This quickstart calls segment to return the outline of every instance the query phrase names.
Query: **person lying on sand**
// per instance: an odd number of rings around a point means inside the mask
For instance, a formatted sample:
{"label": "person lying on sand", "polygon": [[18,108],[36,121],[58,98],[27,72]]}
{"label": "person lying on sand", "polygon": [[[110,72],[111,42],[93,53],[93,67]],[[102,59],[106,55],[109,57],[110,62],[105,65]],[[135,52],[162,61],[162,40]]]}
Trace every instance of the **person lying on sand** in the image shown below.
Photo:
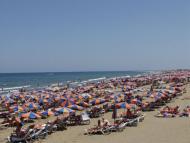
{"label": "person lying on sand", "polygon": [[1,125],[8,125],[12,124],[12,120],[11,117],[6,117],[1,123]]}
{"label": "person lying on sand", "polygon": [[177,114],[179,113],[179,106],[174,107],[174,108],[167,106],[163,108],[160,112],[162,115],[164,113]]}
{"label": "person lying on sand", "polygon": [[187,107],[183,109],[183,111],[180,115],[180,117],[190,117],[190,106],[187,106]]}
{"label": "person lying on sand", "polygon": [[98,125],[92,128],[86,129],[85,130],[85,134],[84,132],[85,136],[87,134],[91,134],[101,129],[102,127],[103,129],[103,125],[101,121],[102,120],[98,120],[98,124],[97,122]]}
{"label": "person lying on sand", "polygon": [[161,112],[163,113],[157,113],[159,114],[155,115],[155,117],[159,117],[170,118],[176,117],[176,115],[174,114],[169,113],[165,112]]}
{"label": "person lying on sand", "polygon": [[162,117],[166,118],[177,117],[175,116],[179,114],[179,106],[171,107],[167,106],[165,107],[161,110],[159,112],[156,116],[157,117]]}

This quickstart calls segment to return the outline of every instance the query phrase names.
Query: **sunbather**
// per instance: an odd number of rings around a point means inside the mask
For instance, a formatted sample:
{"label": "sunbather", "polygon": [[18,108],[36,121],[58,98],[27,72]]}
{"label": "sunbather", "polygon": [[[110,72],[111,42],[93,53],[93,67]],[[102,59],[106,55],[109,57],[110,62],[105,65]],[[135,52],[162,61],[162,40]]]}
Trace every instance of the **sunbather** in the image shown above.
{"label": "sunbather", "polygon": [[106,119],[102,118],[102,123],[103,127],[111,125],[110,124],[110,122]]}
{"label": "sunbather", "polygon": [[12,123],[12,119],[9,117],[7,117],[4,119],[5,120],[0,123],[4,125],[7,124],[5,125],[10,125]]}
{"label": "sunbather", "polygon": [[187,107],[183,109],[183,111],[180,115],[180,117],[189,117],[190,115],[190,107],[188,105]]}
{"label": "sunbather", "polygon": [[179,106],[174,107],[174,108],[167,106],[163,108],[160,112],[162,115],[164,113],[177,114],[179,113]]}

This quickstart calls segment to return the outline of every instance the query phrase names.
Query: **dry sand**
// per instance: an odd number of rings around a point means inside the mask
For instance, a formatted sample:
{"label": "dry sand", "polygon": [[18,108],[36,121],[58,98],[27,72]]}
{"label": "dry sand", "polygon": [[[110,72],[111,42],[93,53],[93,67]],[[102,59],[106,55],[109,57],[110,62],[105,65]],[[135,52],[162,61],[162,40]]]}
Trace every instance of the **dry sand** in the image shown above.
{"label": "dry sand", "polygon": [[[85,128],[89,128],[96,124],[98,119],[92,119],[92,121],[90,125],[83,126],[69,127],[67,131],[57,132],[53,134],[48,136],[45,140],[39,141],[37,142],[48,143],[118,143],[116,142],[123,143],[190,143],[190,118],[182,118],[178,117],[174,118],[157,118],[153,116],[159,111],[155,111],[153,112],[146,112],[146,115],[145,120],[141,123],[139,123],[138,127],[127,127],[123,132],[117,133],[113,133],[109,135],[95,135],[91,136],[83,135],[84,131]],[[190,85],[187,85],[187,93],[186,93],[182,96],[170,103],[168,105],[174,106],[175,105],[180,105],[180,107],[183,107],[187,105],[190,105],[190,100],[181,100],[183,97],[190,96]],[[0,133],[0,142],[5,142],[4,138],[8,136],[12,130],[13,129],[7,129],[5,130],[1,130]],[[108,113],[104,115],[106,119],[111,119],[111,113]]]}

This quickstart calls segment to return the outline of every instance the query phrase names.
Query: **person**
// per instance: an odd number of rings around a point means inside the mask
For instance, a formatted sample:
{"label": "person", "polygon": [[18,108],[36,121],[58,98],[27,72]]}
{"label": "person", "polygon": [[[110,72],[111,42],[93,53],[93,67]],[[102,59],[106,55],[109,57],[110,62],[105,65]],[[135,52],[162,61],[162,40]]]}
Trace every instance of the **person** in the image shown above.
{"label": "person", "polygon": [[21,136],[21,130],[24,124],[23,122],[23,118],[19,119],[18,116],[16,119],[15,115],[12,120],[13,122],[16,126],[16,134],[17,136]]}
{"label": "person", "polygon": [[126,116],[126,117],[130,119],[130,117],[131,119],[133,115],[130,109],[127,109]]}
{"label": "person", "polygon": [[179,112],[179,106],[176,106],[173,110],[173,114],[178,114]]}
{"label": "person", "polygon": [[167,112],[167,113],[171,111],[171,108],[168,106],[164,107],[160,112],[160,113],[164,113]]}
{"label": "person", "polygon": [[107,119],[103,118],[102,119],[102,123],[103,127],[111,125],[110,124],[110,123]]}
{"label": "person", "polygon": [[98,119],[98,124],[97,128],[101,128],[103,126],[100,119],[99,121]]}
{"label": "person", "polygon": [[10,117],[8,116],[0,123],[3,125],[12,125],[12,121]]}

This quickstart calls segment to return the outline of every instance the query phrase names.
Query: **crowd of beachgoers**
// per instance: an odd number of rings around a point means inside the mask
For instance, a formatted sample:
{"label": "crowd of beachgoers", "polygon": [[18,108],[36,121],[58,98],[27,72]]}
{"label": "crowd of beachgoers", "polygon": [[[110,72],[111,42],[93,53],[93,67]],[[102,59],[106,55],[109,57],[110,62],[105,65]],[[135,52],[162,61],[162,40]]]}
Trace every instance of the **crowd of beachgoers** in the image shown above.
{"label": "crowd of beachgoers", "polygon": [[[46,136],[58,131],[62,131],[67,129],[67,126],[73,126],[90,124],[91,118],[99,118],[97,126],[81,131],[86,135],[104,134],[109,134],[113,132],[121,132],[128,126],[136,126],[146,118],[144,112],[148,111],[152,111],[163,106],[156,117],[186,117],[190,116],[190,106],[188,106],[180,112],[179,106],[173,107],[166,106],[166,104],[170,102],[177,97],[182,95],[182,93],[186,92],[185,85],[190,82],[190,71],[186,70],[177,70],[175,71],[167,71],[159,73],[144,75],[136,77],[126,77],[114,78],[97,82],[88,83],[82,86],[78,86],[74,88],[69,88],[68,86],[50,87],[45,89],[28,91],[24,90],[19,91],[6,95],[0,96],[0,117],[3,119],[0,125],[1,130],[6,130],[6,128],[16,128],[8,138],[8,142],[32,142],[37,140],[46,138]],[[112,112],[113,123],[103,117],[108,112]],[[44,119],[44,123],[39,125],[38,121],[40,119]],[[150,86],[151,88],[147,90],[144,86]],[[118,110],[122,110],[124,111],[120,114],[118,114]],[[51,120],[47,121],[52,116]]]}

